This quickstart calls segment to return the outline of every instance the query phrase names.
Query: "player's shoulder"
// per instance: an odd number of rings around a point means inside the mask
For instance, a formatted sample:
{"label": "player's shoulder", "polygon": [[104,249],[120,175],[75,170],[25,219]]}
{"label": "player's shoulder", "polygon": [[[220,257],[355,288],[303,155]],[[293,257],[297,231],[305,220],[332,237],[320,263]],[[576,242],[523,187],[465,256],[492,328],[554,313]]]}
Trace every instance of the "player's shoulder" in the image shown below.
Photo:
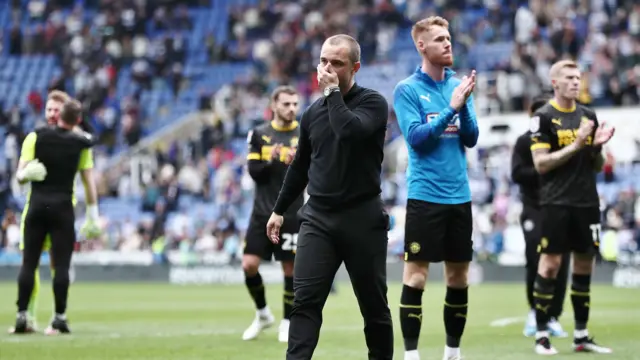
{"label": "player's shoulder", "polygon": [[528,131],[530,135],[535,135],[541,131],[541,129],[546,129],[548,128],[552,118],[553,107],[547,103],[541,107],[535,112],[531,116],[529,123],[529,127]]}
{"label": "player's shoulder", "polygon": [[591,108],[583,104],[577,104],[576,107],[576,109],[580,111],[581,114],[591,119],[595,118],[596,116],[596,112]]}
{"label": "player's shoulder", "polygon": [[361,103],[367,102],[368,106],[374,106],[380,110],[378,111],[383,111],[388,112],[388,104],[387,100],[383,94],[376,90],[369,88],[364,87],[360,87],[361,91],[360,98]]}
{"label": "player's shoulder", "polygon": [[380,100],[381,101],[386,101],[385,97],[378,91],[370,88],[364,87],[360,87],[362,90],[362,97],[372,98],[376,98]]}
{"label": "player's shoulder", "polygon": [[253,138],[259,138],[265,134],[268,127],[266,122],[255,126],[255,127],[249,130],[247,138],[247,142],[249,143],[251,142]]}
{"label": "player's shoulder", "polygon": [[407,92],[407,91],[411,92],[417,86],[419,86],[420,82],[418,76],[414,73],[398,82],[394,88],[394,94],[398,93],[399,92]]}
{"label": "player's shoulder", "polygon": [[79,127],[75,127],[72,132],[73,135],[78,138],[78,140],[83,142],[87,142],[87,141],[92,144],[94,139],[92,134],[86,131]]}
{"label": "player's shoulder", "polygon": [[46,124],[38,124],[40,125],[36,125],[36,126],[32,132],[33,133],[34,133],[37,135],[53,133],[55,129],[53,126],[50,126]]}
{"label": "player's shoulder", "polygon": [[546,103],[537,110],[534,113],[531,117],[532,122],[538,121],[542,124],[550,123],[552,119],[557,112],[553,106],[549,103]]}
{"label": "player's shoulder", "polygon": [[254,134],[259,135],[264,135],[268,133],[272,130],[272,126],[271,126],[270,122],[264,122],[254,127],[253,130]]}
{"label": "player's shoulder", "polygon": [[538,109],[537,109],[533,115],[533,116],[550,117],[557,111],[550,102],[547,102]]}
{"label": "player's shoulder", "polygon": [[62,133],[65,137],[74,143],[81,148],[91,148],[94,144],[92,135],[80,129],[72,129],[74,130]]}

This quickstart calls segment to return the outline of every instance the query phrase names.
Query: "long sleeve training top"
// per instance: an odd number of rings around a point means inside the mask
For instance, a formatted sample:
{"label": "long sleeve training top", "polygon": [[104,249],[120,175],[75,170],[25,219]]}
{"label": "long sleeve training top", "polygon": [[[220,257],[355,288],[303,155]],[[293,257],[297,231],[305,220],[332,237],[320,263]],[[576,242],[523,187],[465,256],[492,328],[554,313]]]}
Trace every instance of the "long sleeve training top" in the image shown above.
{"label": "long sleeve training top", "polygon": [[275,214],[283,214],[305,188],[310,196],[307,204],[328,210],[344,209],[381,195],[381,172],[388,111],[388,106],[385,98],[377,92],[354,84],[347,94],[333,92],[327,97],[318,99],[301,116],[300,135],[296,155],[288,170],[274,209]]}

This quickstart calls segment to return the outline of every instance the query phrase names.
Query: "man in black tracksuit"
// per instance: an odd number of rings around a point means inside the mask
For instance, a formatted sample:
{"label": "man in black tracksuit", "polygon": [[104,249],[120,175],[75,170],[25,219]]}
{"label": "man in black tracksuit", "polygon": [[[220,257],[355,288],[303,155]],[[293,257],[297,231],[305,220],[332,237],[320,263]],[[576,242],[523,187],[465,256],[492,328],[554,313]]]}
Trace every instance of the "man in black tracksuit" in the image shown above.
{"label": "man in black tracksuit", "polygon": [[302,115],[300,126],[300,136],[295,158],[289,167],[272,215],[267,225],[267,232],[272,242],[278,243],[284,214],[307,186],[309,200],[299,211],[300,225],[294,269],[294,300],[290,320],[287,360],[310,360],[318,343],[322,319],[322,311],[336,273],[342,262],[349,273],[365,324],[364,331],[370,360],[391,360],[393,356],[393,327],[387,299],[386,271],[388,220],[381,197],[381,174],[388,109],[387,100],[376,91],[358,86],[355,82],[355,74],[360,68],[360,47],[354,39],[346,35],[336,35],[326,40],[322,48],[318,74],[318,80],[324,96],[312,104]]}
{"label": "man in black tracksuit", "polygon": [[[523,208],[520,219],[526,243],[526,288],[527,298],[530,310],[523,332],[526,337],[536,335],[536,323],[534,307],[534,283],[537,272],[539,255],[537,250],[541,236],[539,196],[539,175],[534,167],[530,146],[531,142],[529,130],[518,138],[514,147],[512,157],[512,168],[511,172],[512,180],[519,185]],[[558,284],[551,311],[551,320],[549,324],[551,335],[559,337],[568,336],[557,320],[562,313],[566,290],[570,259],[567,253],[563,259],[558,278]],[[549,101],[550,97],[535,98],[530,108],[530,116]]]}

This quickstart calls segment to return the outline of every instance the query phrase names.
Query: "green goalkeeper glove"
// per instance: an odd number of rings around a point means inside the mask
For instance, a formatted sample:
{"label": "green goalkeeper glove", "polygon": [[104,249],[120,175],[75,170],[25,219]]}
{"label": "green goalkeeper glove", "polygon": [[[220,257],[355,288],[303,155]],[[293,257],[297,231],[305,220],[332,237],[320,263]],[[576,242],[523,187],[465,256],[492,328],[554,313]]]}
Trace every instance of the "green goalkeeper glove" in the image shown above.
{"label": "green goalkeeper glove", "polygon": [[101,229],[97,223],[99,216],[98,206],[96,204],[87,206],[86,217],[80,231],[81,235],[86,239],[93,239],[99,237],[102,233]]}
{"label": "green goalkeeper glove", "polygon": [[25,165],[22,169],[17,172],[16,176],[18,181],[22,182],[33,181],[37,182],[42,181],[46,178],[47,174],[47,169],[38,159],[34,159]]}

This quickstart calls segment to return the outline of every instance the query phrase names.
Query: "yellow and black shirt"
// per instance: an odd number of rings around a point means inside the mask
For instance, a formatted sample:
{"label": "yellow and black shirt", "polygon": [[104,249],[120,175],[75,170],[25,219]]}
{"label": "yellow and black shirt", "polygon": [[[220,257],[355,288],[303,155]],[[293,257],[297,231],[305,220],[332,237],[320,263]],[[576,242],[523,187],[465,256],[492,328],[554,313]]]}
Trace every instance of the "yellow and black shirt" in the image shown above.
{"label": "yellow and black shirt", "polygon": [[557,151],[571,144],[575,140],[581,121],[594,120],[594,133],[587,139],[587,145],[572,157],[564,164],[542,175],[541,174],[540,205],[559,205],[581,207],[599,207],[599,199],[596,186],[596,175],[594,171],[594,159],[601,152],[601,147],[593,147],[592,143],[598,123],[595,112],[580,104],[569,109],[561,107],[552,99],[548,104],[540,108],[531,119],[530,129],[531,135],[531,150],[547,149],[551,152]]}
{"label": "yellow and black shirt", "polygon": [[[287,155],[292,148],[297,148],[300,131],[298,121],[294,121],[288,126],[282,128],[273,121],[261,125],[249,132],[247,140],[249,148],[247,159],[249,172],[256,184],[253,212],[253,216],[266,217],[270,216],[277,199],[288,168],[285,162]],[[305,201],[302,194],[289,209],[286,214],[293,216]],[[275,159],[271,158],[272,149],[277,143],[282,145],[279,157]]]}

